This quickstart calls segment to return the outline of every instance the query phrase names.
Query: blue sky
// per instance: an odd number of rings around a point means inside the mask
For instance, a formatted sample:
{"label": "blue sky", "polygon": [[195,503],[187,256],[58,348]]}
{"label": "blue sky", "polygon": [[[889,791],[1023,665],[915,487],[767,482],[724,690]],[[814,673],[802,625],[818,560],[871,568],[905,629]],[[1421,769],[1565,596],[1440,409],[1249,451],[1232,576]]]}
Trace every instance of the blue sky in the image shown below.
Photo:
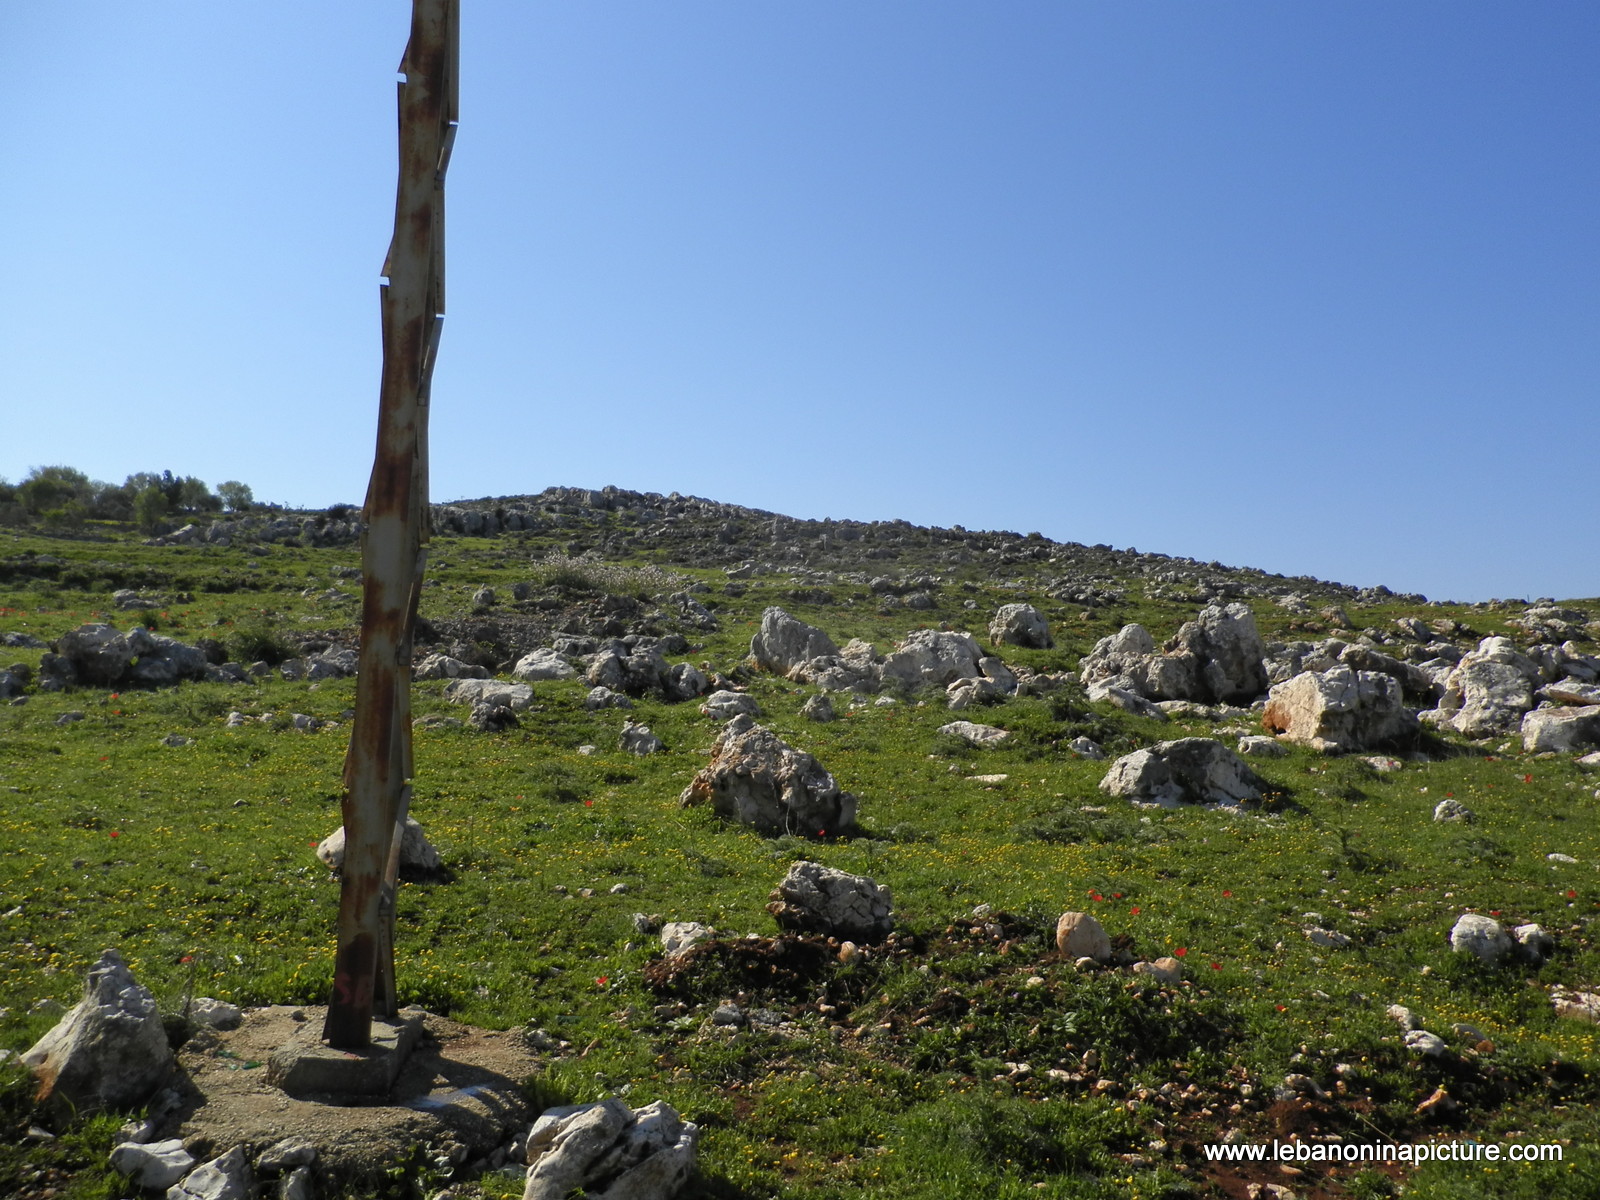
{"label": "blue sky", "polygon": [[[1600,595],[1595,466],[1600,443],[1599,7],[1586,3],[1303,3],[843,2],[463,3],[461,131],[449,178],[449,306],[431,421],[435,500],[534,492],[554,483],[685,492],[791,514],[1012,529],[1460,599]],[[394,208],[394,77],[409,19],[407,3],[85,3],[0,6],[10,137],[0,176],[0,244],[9,301],[0,334],[0,476],[63,461],[107,480],[149,469],[250,482],[258,497],[305,506],[360,499],[371,463],[379,356],[376,287]]]}

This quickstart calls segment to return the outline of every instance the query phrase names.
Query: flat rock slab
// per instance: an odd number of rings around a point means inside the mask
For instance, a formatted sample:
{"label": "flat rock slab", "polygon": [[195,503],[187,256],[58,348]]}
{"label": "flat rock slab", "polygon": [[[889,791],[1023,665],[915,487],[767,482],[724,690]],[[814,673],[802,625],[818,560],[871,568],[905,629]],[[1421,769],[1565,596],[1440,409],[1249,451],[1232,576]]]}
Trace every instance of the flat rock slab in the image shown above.
{"label": "flat rock slab", "polygon": [[292,1096],[304,1099],[386,1096],[421,1036],[423,1011],[409,1008],[392,1021],[374,1017],[371,1027],[371,1045],[359,1050],[336,1049],[322,1042],[320,1025],[305,1021],[299,1023],[288,1041],[270,1054],[266,1065],[267,1081]]}
{"label": "flat rock slab", "polygon": [[486,1155],[527,1129],[533,1117],[518,1085],[541,1070],[541,1060],[518,1030],[499,1032],[468,1027],[432,1014],[417,1013],[414,1044],[385,1095],[346,1095],[335,1102],[292,1096],[269,1081],[267,1066],[275,1052],[308,1038],[320,1046],[324,1008],[274,1006],[246,1011],[240,1028],[227,1032],[201,1031],[177,1052],[182,1105],[158,1135],[181,1138],[198,1158],[244,1144],[254,1154],[291,1136],[318,1147],[318,1171],[364,1176],[392,1165],[418,1144],[460,1143],[473,1158]]}

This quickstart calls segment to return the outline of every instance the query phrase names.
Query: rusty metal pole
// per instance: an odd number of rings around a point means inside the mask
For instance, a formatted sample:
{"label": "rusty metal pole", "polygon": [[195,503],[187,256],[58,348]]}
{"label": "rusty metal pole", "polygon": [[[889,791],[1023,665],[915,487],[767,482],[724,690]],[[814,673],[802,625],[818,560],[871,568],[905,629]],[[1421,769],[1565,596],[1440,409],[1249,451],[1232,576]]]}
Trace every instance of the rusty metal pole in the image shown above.
{"label": "rusty metal pole", "polygon": [[376,454],[364,510],[363,564],[364,586],[356,715],[344,770],[343,821],[346,835],[333,991],[323,1032],[332,1046],[353,1050],[370,1044],[372,1018],[397,1012],[393,955],[394,899],[400,844],[411,793],[412,761],[410,699],[412,643],[428,535],[427,428],[430,383],[444,312],[444,180],[457,124],[458,0],[413,0],[411,29],[398,84],[400,161],[394,232],[380,287],[383,361]]}

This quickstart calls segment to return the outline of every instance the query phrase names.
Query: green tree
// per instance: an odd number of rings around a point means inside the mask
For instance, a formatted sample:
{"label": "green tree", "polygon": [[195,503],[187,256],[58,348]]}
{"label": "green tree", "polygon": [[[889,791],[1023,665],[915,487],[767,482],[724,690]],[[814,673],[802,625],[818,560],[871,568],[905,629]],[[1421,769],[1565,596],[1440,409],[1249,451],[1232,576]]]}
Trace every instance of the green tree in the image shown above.
{"label": "green tree", "polygon": [[169,504],[165,493],[161,487],[152,484],[145,487],[136,494],[133,504],[134,518],[139,530],[148,534],[154,533],[169,510]]}
{"label": "green tree", "polygon": [[228,512],[243,512],[251,508],[254,502],[252,489],[242,482],[231,480],[220,483],[215,491]]}
{"label": "green tree", "polygon": [[213,494],[205,483],[197,477],[188,476],[182,478],[179,482],[177,507],[183,512],[218,511],[221,507],[221,501]]}
{"label": "green tree", "polygon": [[88,502],[97,488],[83,472],[69,466],[58,465],[33,468],[17,490],[17,498],[30,515],[38,516],[48,510],[61,508],[71,501]]}

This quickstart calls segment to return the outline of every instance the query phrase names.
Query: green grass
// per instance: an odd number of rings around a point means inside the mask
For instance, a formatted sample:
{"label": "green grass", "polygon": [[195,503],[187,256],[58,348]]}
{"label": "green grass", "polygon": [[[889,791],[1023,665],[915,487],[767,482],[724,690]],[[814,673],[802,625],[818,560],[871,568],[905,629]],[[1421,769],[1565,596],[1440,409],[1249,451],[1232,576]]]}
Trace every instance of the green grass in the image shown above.
{"label": "green grass", "polygon": [[[452,881],[403,884],[396,923],[403,998],[486,1027],[539,1024],[588,1054],[556,1061],[532,1086],[566,1098],[665,1099],[703,1126],[701,1197],[1144,1197],[1223,1194],[1193,1166],[1197,1145],[1233,1127],[1260,1141],[1275,1135],[1270,1091],[1292,1069],[1335,1089],[1335,1063],[1355,1069],[1324,1125],[1348,1136],[1568,1139],[1565,1163],[1483,1173],[1439,1163],[1405,1177],[1408,1197],[1583,1197],[1598,1194],[1595,1028],[1552,1017],[1548,987],[1600,985],[1600,826],[1593,817],[1600,779],[1570,762],[1454,742],[1452,756],[1381,775],[1360,761],[1294,753],[1258,764],[1278,799],[1258,812],[1138,811],[1097,791],[1105,768],[1062,749],[1084,733],[1117,753],[1190,732],[1232,739],[1250,722],[1140,721],[1071,691],[962,713],[1014,731],[1002,749],[974,752],[936,734],[950,716],[938,696],[846,711],[828,726],[800,716],[809,689],[759,675],[749,683],[774,730],[818,757],[861,802],[861,831],[821,842],[762,838],[677,802],[718,731],[694,706],[641,701],[631,714],[666,740],[667,753],[642,759],[617,751],[622,712],[586,712],[580,683],[541,684],[521,730],[492,735],[452,728],[417,731],[415,812],[453,872]],[[56,1019],[39,1002],[73,1003],[98,951],[116,945],[166,1008],[180,1006],[194,959],[197,991],[245,1004],[321,1002],[328,989],[337,888],[311,850],[339,821],[339,779],[355,682],[291,683],[275,677],[254,685],[38,694],[0,714],[0,890],[7,953],[0,960],[0,1046],[20,1052]],[[113,586],[158,593],[161,631],[189,641],[209,635],[240,651],[299,632],[348,630],[356,606],[321,599],[355,550],[189,548],[0,535],[0,627],[51,639],[86,619],[131,620],[108,609]],[[709,922],[733,937],[776,932],[764,903],[790,862],[801,856],[874,877],[892,887],[902,941],[851,966],[832,962],[787,991],[709,970],[686,999],[692,1021],[657,1018],[644,974],[655,946],[632,928],[634,912]],[[983,630],[995,606],[1018,596],[975,568],[947,569],[932,611],[886,609],[864,583],[759,577],[732,585],[722,573],[669,562],[676,575],[706,583],[722,629],[690,631],[691,659],[731,672],[767,604],[778,603],[843,641],[866,636],[884,649],[920,624]],[[478,586],[533,582],[540,597],[580,603],[605,586],[666,590],[640,559],[604,568],[568,557],[573,531],[561,538],[438,539],[423,616],[462,619]],[[1038,670],[1070,670],[1095,639],[1134,619],[1167,637],[1198,605],[1144,598],[1144,582],[1126,580],[1124,603],[1092,609],[1024,590],[1056,627],[1058,648],[1004,654]],[[1068,908],[1092,911],[1139,956],[1181,955],[1190,982],[1166,989],[1119,974],[1080,975],[1053,955],[1054,919]],[[1445,934],[1467,908],[1545,925],[1559,949],[1544,968],[1480,969],[1449,954]],[[99,1164],[114,1122],[64,1126],[59,1145],[0,1151],[0,1190],[18,1186],[42,1155],[72,1177],[75,1196],[112,1195]],[[1495,1049],[1448,1066],[1411,1061],[1383,1009],[1398,1002],[1463,1051],[1453,1023],[1477,1025]],[[792,1017],[793,1033],[702,1034],[701,1020],[738,989]],[[1504,631],[1505,610],[1347,606],[1357,625],[1384,625],[1396,615],[1453,616],[1482,634]],[[0,1087],[9,1134],[35,1120],[21,1078]],[[1442,1083],[1465,1107],[1443,1127],[1412,1113]],[[1318,950],[1301,933],[1310,912],[1354,940],[1345,950]],[[1327,1195],[1384,1195],[1387,1182],[1340,1169]],[[1178,1110],[1137,1094],[1176,1080],[1204,1099]],[[1473,825],[1434,824],[1432,805],[1451,794],[1478,813]],[[415,712],[462,716],[432,683],[415,686]],[[1264,634],[1288,633],[1293,616],[1258,603]],[[311,735],[288,727],[296,711],[328,722]],[[7,649],[0,658],[37,665],[40,650]],[[231,710],[269,719],[225,729]],[[1109,1096],[1087,1094],[1100,1075],[1118,1084]]]}

